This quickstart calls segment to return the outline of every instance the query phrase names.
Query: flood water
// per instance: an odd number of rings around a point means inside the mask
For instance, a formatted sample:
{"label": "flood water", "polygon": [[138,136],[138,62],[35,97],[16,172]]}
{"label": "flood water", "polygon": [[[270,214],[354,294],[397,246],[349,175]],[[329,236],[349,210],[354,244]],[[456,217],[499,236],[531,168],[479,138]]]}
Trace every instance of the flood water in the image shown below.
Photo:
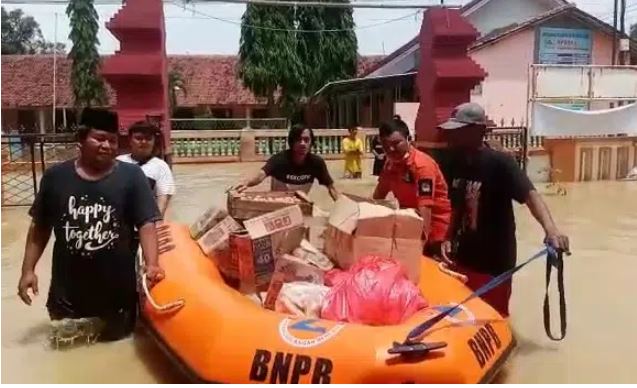
{"label": "flood water", "polygon": [[[566,260],[565,281],[568,309],[568,334],[563,342],[552,342],[545,336],[542,321],[542,304],[544,293],[544,264],[539,260],[517,275],[514,282],[511,323],[518,338],[519,345],[497,380],[501,382],[522,383],[622,383],[637,382],[634,357],[637,346],[637,309],[635,299],[637,292],[637,205],[637,182],[602,182],[567,185],[568,196],[547,196],[546,200],[558,224],[571,238],[573,255]],[[50,245],[37,267],[40,293],[31,307],[22,304],[16,294],[25,238],[29,221],[26,208],[3,208],[2,213],[2,383],[127,383],[182,382],[183,378],[150,339],[141,331],[133,338],[113,343],[74,347],[68,350],[52,350],[48,344],[48,319],[44,305],[50,278]],[[261,164],[246,163],[240,164],[181,165],[175,167],[178,192],[172,203],[169,218],[181,222],[190,222],[209,205],[225,203],[224,189],[244,174],[258,168]],[[525,207],[516,206],[518,232],[518,259],[523,260],[540,249],[543,233]],[[375,181],[371,176],[359,181],[337,180],[336,185],[343,191],[370,196]],[[315,187],[310,195],[321,206],[329,210],[331,201],[323,187]],[[330,162],[329,166],[335,179],[342,174],[341,162]]]}

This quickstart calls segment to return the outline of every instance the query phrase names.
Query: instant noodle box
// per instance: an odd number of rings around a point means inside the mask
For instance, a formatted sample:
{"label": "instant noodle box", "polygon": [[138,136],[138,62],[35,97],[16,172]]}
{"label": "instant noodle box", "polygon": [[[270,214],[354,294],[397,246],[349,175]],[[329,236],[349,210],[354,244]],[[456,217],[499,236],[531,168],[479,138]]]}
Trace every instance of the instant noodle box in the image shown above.
{"label": "instant noodle box", "polygon": [[301,242],[306,234],[306,229],[303,225],[303,216],[299,206],[290,206],[244,222],[244,230],[234,231],[230,236],[230,245],[231,255],[224,257],[223,261],[218,262],[219,270],[230,278],[239,279],[241,291],[254,292],[255,288],[259,289],[268,285],[270,281],[275,268],[275,261],[284,254],[292,252]]}
{"label": "instant noodle box", "polygon": [[312,215],[312,203],[306,195],[302,192],[293,192],[245,192],[241,193],[233,192],[228,192],[227,203],[228,213],[237,220],[246,220],[287,207],[295,205],[298,205],[304,215]]}

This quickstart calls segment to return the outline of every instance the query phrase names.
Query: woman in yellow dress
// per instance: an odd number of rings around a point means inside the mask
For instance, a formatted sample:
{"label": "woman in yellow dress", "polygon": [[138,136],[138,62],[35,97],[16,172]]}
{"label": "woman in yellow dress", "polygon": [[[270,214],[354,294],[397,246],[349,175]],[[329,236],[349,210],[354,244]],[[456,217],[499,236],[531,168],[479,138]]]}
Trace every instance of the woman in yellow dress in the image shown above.
{"label": "woman in yellow dress", "polygon": [[361,161],[364,150],[363,141],[357,137],[359,127],[353,127],[349,129],[349,136],[343,139],[342,144],[342,148],[345,155],[345,165],[344,172],[346,177],[358,179],[362,178],[362,172]]}

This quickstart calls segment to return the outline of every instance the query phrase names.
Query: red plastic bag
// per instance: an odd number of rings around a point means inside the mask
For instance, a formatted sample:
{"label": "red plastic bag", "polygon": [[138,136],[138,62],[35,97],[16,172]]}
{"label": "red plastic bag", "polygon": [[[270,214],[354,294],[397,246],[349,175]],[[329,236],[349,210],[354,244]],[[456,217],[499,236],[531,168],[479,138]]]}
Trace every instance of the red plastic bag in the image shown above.
{"label": "red plastic bag", "polygon": [[397,261],[376,256],[366,256],[353,265],[348,271],[333,270],[326,274],[326,285],[332,287],[326,296],[321,313],[323,319],[371,325],[389,325],[402,323],[416,312],[427,307],[428,303],[422,295],[418,287],[409,280],[401,264]]}

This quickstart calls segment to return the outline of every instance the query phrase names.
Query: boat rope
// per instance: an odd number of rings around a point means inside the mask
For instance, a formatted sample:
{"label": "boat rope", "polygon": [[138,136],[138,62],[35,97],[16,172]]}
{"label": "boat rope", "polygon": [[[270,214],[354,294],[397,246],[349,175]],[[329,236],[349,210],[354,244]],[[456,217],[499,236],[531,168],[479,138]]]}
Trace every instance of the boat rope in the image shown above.
{"label": "boat rope", "polygon": [[[436,315],[412,329],[407,336],[404,345],[412,345],[420,342],[426,332],[436,324],[446,317],[461,309],[461,305],[492,290],[513,276],[517,272],[536,259],[546,256],[547,261],[546,270],[546,283],[544,303],[543,307],[545,331],[548,337],[555,341],[560,341],[565,337],[567,324],[566,319],[566,305],[563,281],[563,263],[562,252],[547,246],[522,263],[494,278],[486,284],[477,289],[461,302],[451,307],[447,307]],[[550,316],[549,289],[552,267],[556,267],[559,297],[560,323],[561,332],[559,337],[554,336],[551,329]]]}

